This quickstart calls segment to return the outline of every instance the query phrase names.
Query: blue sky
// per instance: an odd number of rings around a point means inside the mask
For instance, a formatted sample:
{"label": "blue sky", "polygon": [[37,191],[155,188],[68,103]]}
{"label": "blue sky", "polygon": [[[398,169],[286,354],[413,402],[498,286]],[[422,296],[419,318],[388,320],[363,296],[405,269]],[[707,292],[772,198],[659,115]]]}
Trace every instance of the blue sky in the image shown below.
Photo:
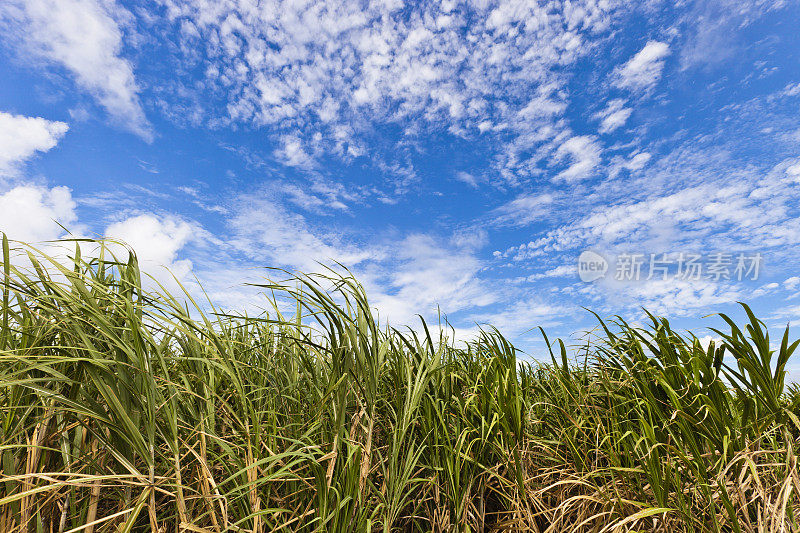
{"label": "blue sky", "polygon": [[[566,338],[595,324],[585,308],[638,320],[643,306],[701,334],[711,312],[734,312],[737,299],[748,302],[771,326],[800,325],[800,119],[800,3],[752,1],[683,2],[639,1],[510,2],[206,1],[116,2],[112,0],[12,0],[0,4],[0,229],[16,239],[37,242],[64,237],[63,225],[74,235],[115,237],[131,243],[152,275],[169,284],[163,265],[191,287],[197,277],[217,304],[227,308],[258,310],[264,299],[242,283],[261,278],[265,265],[309,272],[334,259],[348,266],[362,281],[380,315],[397,325],[414,322],[417,313],[435,321],[438,306],[456,329],[467,335],[477,324],[492,323],[534,356],[541,347],[534,326]],[[587,249],[600,254],[609,264],[605,277],[589,282],[578,279],[578,256]],[[716,259],[718,275],[681,276],[679,261],[696,253],[707,270]],[[758,279],[737,279],[735,268],[738,258],[760,258]],[[617,267],[641,253],[641,279],[618,279]],[[670,263],[666,271],[649,276],[651,254]]]}

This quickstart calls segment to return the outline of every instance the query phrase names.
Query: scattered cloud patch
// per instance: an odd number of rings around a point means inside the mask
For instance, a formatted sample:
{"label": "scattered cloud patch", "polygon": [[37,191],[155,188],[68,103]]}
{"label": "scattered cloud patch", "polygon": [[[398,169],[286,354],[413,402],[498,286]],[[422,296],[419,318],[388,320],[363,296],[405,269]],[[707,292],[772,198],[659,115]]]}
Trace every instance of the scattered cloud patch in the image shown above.
{"label": "scattered cloud patch", "polygon": [[228,222],[233,234],[232,245],[246,256],[264,262],[264,266],[281,266],[305,272],[319,271],[319,262],[328,263],[335,261],[353,267],[374,256],[374,252],[362,248],[354,244],[346,242],[333,231],[325,232],[319,231],[303,216],[290,210],[276,197],[257,198],[244,196],[239,199],[235,212]]}
{"label": "scattered cloud patch", "polygon": [[651,154],[644,152],[636,152],[630,156],[629,160],[626,162],[625,167],[626,168],[633,171],[642,169],[651,159]]}
{"label": "scattered cloud patch", "polygon": [[593,172],[597,168],[601,161],[602,148],[595,138],[591,136],[572,136],[560,145],[555,154],[557,162],[567,160],[570,164],[566,169],[558,173],[555,178],[569,182],[574,182],[587,179],[593,176]]}
{"label": "scattered cloud patch", "polygon": [[444,312],[454,312],[494,302],[496,298],[479,276],[483,265],[475,253],[486,244],[487,232],[479,229],[467,229],[457,232],[447,241],[428,234],[418,233],[393,237],[392,242],[373,241],[367,245],[358,243],[354,236],[326,228],[291,210],[278,198],[248,198],[239,198],[237,210],[229,222],[232,253],[240,254],[255,265],[283,267],[291,271],[320,272],[324,265],[336,267],[335,261],[347,267],[366,288],[372,305],[379,311],[382,320],[397,326],[416,323],[418,312],[430,320],[435,319],[438,305]]}
{"label": "scattered cloud patch", "polygon": [[304,168],[312,168],[314,165],[314,160],[310,154],[306,152],[301,141],[298,137],[290,135],[286,135],[281,138],[281,146],[275,150],[274,154],[278,160],[288,166]]}
{"label": "scattered cloud patch", "polygon": [[606,284],[596,285],[594,289],[604,294],[603,299],[615,306],[626,307],[631,310],[644,308],[655,314],[674,317],[697,316],[700,309],[726,304],[742,299],[743,295],[741,289],[729,284],[718,283],[707,279],[694,280],[690,279],[652,279],[635,282],[617,282],[613,280]]}
{"label": "scattered cloud patch", "polygon": [[670,54],[670,48],[667,43],[656,41],[650,41],[626,63],[615,71],[613,83],[616,87],[637,92],[649,92],[660,79],[663,71],[665,58]]}
{"label": "scattered cloud patch", "polygon": [[[184,62],[205,73],[203,83],[190,86],[176,81],[173,88],[162,91],[165,109],[181,109],[215,125],[250,124],[267,129],[278,145],[276,157],[287,165],[307,169],[320,154],[335,155],[345,161],[366,155],[376,166],[402,163],[402,155],[393,144],[374,151],[377,132],[398,127],[406,138],[413,139],[434,133],[472,140],[480,137],[507,150],[492,150],[503,179],[521,179],[534,171],[531,150],[552,140],[566,129],[560,119],[568,106],[565,71],[597,46],[594,37],[609,31],[617,4],[589,0],[562,5],[518,4],[512,2],[455,4],[423,3],[322,1],[312,4],[286,2],[274,9],[242,2],[214,4],[201,0],[182,2],[168,0],[164,3],[170,24],[157,27],[183,54]],[[208,101],[219,102],[225,113],[216,113]],[[207,50],[203,43],[218,43]]]}
{"label": "scattered cloud patch", "polygon": [[[696,2],[684,16],[687,27],[680,51],[680,61],[683,69],[699,66],[704,67],[713,67],[738,57],[737,53],[741,52],[746,39],[742,39],[742,31],[768,13],[781,10],[794,4],[781,0],[776,1],[768,0],[718,0],[714,2]],[[789,13],[790,18],[796,16]]]}
{"label": "scattered cloud patch", "polygon": [[793,97],[791,96],[796,96],[800,95],[800,83],[793,84],[788,84],[784,89],[782,93],[783,95]]}
{"label": "scattered cloud patch", "polygon": [[622,99],[616,99],[609,102],[607,107],[593,116],[596,119],[601,121],[599,133],[604,134],[610,133],[625,125],[633,110],[625,107],[626,101]]}
{"label": "scattered cloud patch", "polygon": [[608,171],[610,176],[613,178],[617,177],[622,170],[627,170],[631,172],[635,172],[644,168],[650,161],[652,157],[651,153],[645,152],[635,151],[627,157],[619,156],[615,156],[612,160]]}
{"label": "scattered cloud patch", "polygon": [[551,278],[556,278],[577,277],[577,269],[575,265],[561,265],[542,272],[529,275],[526,279],[526,281],[531,282],[542,279]]}
{"label": "scattered cloud patch", "polygon": [[547,193],[541,193],[539,194],[524,194],[497,208],[492,213],[492,217],[496,224],[500,225],[521,226],[527,225],[546,218],[549,210],[555,201],[555,197],[551,194]]}
{"label": "scattered cloud patch", "polygon": [[468,185],[473,188],[477,188],[479,184],[478,178],[474,175],[470,173],[462,171],[460,171],[455,174],[455,179],[459,181]]}
{"label": "scattered cloud patch", "polygon": [[482,228],[476,228],[466,228],[456,231],[451,239],[452,244],[459,249],[474,250],[483,248],[489,241],[488,232]]}
{"label": "scattered cloud patch", "polygon": [[434,236],[413,233],[403,239],[386,262],[376,268],[362,269],[362,277],[369,294],[373,295],[372,303],[379,311],[382,318],[390,321],[394,325],[410,325],[417,321],[416,314],[422,314],[428,321],[435,319],[438,308],[448,314],[472,308],[485,306],[495,302],[497,297],[479,276],[482,264],[470,249],[443,246]]}
{"label": "scattered cloud patch", "polygon": [[517,299],[503,309],[475,313],[470,316],[468,320],[484,328],[495,327],[503,334],[518,337],[530,332],[539,337],[538,327],[549,328],[554,328],[561,325],[568,320],[573,320],[583,312],[579,307],[560,304],[553,304],[540,296],[533,295]]}
{"label": "scattered cloud patch", "polygon": [[[538,239],[519,247],[511,247],[501,255],[523,259],[554,250],[573,249],[598,245],[608,249],[618,247],[655,246],[685,249],[767,249],[800,243],[800,223],[796,206],[800,191],[792,177],[787,175],[786,169],[795,159],[789,159],[765,171],[739,170],[717,160],[713,172],[681,167],[664,167],[665,161],[650,166],[638,182],[643,189],[637,191],[630,182],[621,184],[616,201],[597,207],[587,206],[587,214],[550,231]],[[700,184],[680,186],[671,191],[646,189],[647,184],[663,180],[679,180],[685,175],[691,176],[704,175]],[[698,153],[698,159],[711,156]]]}

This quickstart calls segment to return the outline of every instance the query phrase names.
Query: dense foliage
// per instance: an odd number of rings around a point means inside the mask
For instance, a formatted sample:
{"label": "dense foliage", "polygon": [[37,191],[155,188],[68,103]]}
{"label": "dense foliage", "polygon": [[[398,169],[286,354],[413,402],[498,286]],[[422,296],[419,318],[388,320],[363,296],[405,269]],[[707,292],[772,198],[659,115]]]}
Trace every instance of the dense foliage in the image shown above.
{"label": "dense foliage", "polygon": [[[4,279],[0,357],[0,531],[333,531],[572,531],[757,532],[798,531],[798,395],[784,383],[784,366],[796,347],[786,333],[773,345],[763,324],[744,308],[749,318],[743,328],[724,315],[726,330],[715,332],[723,341],[704,347],[694,336],[675,333],[666,320],[650,316],[648,328],[636,328],[619,319],[603,322],[575,359],[559,340],[544,364],[521,363],[513,346],[499,332],[488,330],[467,345],[456,345],[437,327],[400,330],[380,327],[360,286],[350,276],[314,275],[262,286],[275,304],[274,311],[256,318],[219,313],[182,295],[143,290],[135,257],[117,263],[102,244],[91,259],[82,259],[79,247],[69,263],[4,240]],[[293,301],[294,317],[279,313],[287,299]]]}

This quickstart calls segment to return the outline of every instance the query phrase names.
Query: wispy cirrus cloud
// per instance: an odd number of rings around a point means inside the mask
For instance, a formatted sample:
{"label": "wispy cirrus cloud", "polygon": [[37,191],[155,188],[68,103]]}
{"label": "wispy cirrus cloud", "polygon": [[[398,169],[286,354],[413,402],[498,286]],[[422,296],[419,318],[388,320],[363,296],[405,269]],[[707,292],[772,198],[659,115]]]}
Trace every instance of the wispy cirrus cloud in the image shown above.
{"label": "wispy cirrus cloud", "polygon": [[[519,247],[508,248],[504,255],[523,260],[551,249],[578,249],[582,247],[601,245],[610,249],[623,245],[628,248],[660,242],[662,246],[698,249],[711,247],[744,249],[778,247],[800,243],[800,223],[795,202],[800,195],[800,177],[791,173],[797,158],[783,161],[760,176],[742,177],[752,171],[738,171],[739,179],[733,179],[726,169],[720,168],[716,176],[707,174],[703,183],[680,187],[670,191],[637,191],[632,198],[619,197],[600,207],[591,208],[583,215],[548,232],[541,238]],[[676,171],[661,161],[641,177],[641,182],[658,180],[657,175]],[[583,210],[573,204],[572,209],[579,213]]]}
{"label": "wispy cirrus cloud", "polygon": [[23,48],[20,52],[31,54],[34,59],[43,59],[65,68],[74,78],[78,85],[93,95],[98,102],[119,125],[149,141],[153,139],[153,130],[142,108],[139,95],[140,89],[136,81],[131,62],[122,57],[123,35],[114,15],[123,16],[126,12],[113,1],[83,0],[62,0],[55,2],[40,0],[10,0],[0,5],[0,25],[3,29],[6,45],[21,44]]}
{"label": "wispy cirrus cloud", "polygon": [[520,226],[527,225],[547,217],[548,213],[554,205],[556,198],[553,193],[545,192],[540,193],[531,193],[523,194],[504,204],[493,210],[491,214],[495,224],[501,225]]}

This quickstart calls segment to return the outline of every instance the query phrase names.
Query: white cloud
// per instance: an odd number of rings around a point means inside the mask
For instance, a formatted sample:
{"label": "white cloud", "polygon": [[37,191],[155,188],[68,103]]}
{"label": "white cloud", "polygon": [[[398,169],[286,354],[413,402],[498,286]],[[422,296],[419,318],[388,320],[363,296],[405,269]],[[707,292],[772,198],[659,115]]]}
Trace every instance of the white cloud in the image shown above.
{"label": "white cloud", "polygon": [[769,294],[775,292],[781,285],[775,282],[771,282],[763,285],[757,288],[750,293],[750,298],[755,298]]}
{"label": "white cloud", "polygon": [[468,185],[473,188],[477,188],[479,183],[478,178],[472,174],[462,171],[460,171],[455,174],[455,178],[459,181],[464,183]]}
{"label": "white cloud", "polygon": [[783,90],[782,94],[786,96],[795,96],[800,95],[800,82],[793,84],[788,84]]}
{"label": "white cloud", "polygon": [[[717,158],[712,153],[677,150],[671,156],[649,166],[637,179],[607,183],[602,194],[598,191],[580,204],[572,203],[569,212],[578,215],[537,239],[519,247],[513,247],[500,255],[521,260],[552,251],[599,246],[609,249],[622,246],[632,249],[638,247],[656,251],[683,250],[728,250],[735,251],[776,248],[800,244],[800,219],[795,215],[800,189],[786,170],[796,163],[796,158],[787,159],[768,170],[742,169],[736,162]],[[634,164],[638,156],[634,156],[627,164]]]}
{"label": "white cloud", "polygon": [[75,229],[77,221],[76,204],[69,189],[65,187],[49,188],[31,185],[19,185],[0,195],[0,231],[7,234],[9,238],[31,244],[57,239],[65,235],[65,232],[59,224],[63,225],[69,229]]}
{"label": "white cloud", "polygon": [[252,259],[267,261],[266,265],[287,267],[305,272],[315,272],[319,270],[318,261],[324,262],[337,261],[351,267],[373,257],[373,252],[344,242],[335,232],[326,233],[315,231],[303,216],[289,211],[275,197],[263,198],[241,197],[234,215],[228,222],[234,234],[232,241],[233,246]]}
{"label": "white cloud", "polygon": [[[172,276],[183,281],[192,269],[192,262],[188,259],[179,259],[179,252],[196,237],[199,228],[188,222],[171,215],[158,216],[153,214],[140,214],[109,225],[105,232],[105,237],[123,242],[135,251],[141,268],[167,287],[173,290],[177,288]],[[115,252],[121,260],[125,258],[123,251],[115,248]]]}
{"label": "white cloud", "polygon": [[[789,251],[800,244],[800,220],[797,209],[800,189],[790,169],[798,163],[795,156],[767,168],[745,165],[720,148],[702,148],[688,144],[654,162],[643,152],[637,152],[615,164],[636,167],[646,163],[639,171],[623,179],[608,180],[586,187],[581,194],[573,195],[569,203],[560,201],[552,205],[548,220],[558,220],[554,227],[530,241],[496,253],[497,263],[509,259],[503,266],[525,267],[544,257],[570,265],[582,250],[594,249],[609,257],[622,252],[646,254],[668,252],[731,253],[735,265],[737,254],[761,252],[763,259],[761,272],[793,272],[795,262]],[[660,313],[685,315],[697,309],[769,293],[772,297],[779,287],[767,284],[759,290],[753,287],[744,292],[745,282],[728,285],[717,283],[676,283],[671,279],[664,283],[575,285],[573,297],[588,296],[598,305],[641,305]],[[790,276],[781,287],[788,292],[796,291],[800,285]]]}
{"label": "white cloud", "polygon": [[288,166],[304,168],[311,168],[314,164],[313,159],[305,150],[301,141],[297,136],[291,135],[286,135],[281,138],[281,146],[273,152],[278,160]]}
{"label": "white cloud", "polygon": [[683,69],[700,65],[713,65],[735,58],[747,39],[742,37],[741,32],[768,12],[785,8],[791,2],[767,0],[719,0],[712,2],[698,2],[691,4],[691,8],[683,17],[687,25],[682,37],[683,42],[680,51],[680,60]]}
{"label": "white cloud", "polygon": [[665,43],[656,41],[649,41],[642,50],[635,55],[624,65],[616,70],[614,74],[614,85],[620,88],[646,92],[653,88],[660,78],[664,67],[664,61],[670,52],[669,45]]}
{"label": "white cloud", "polygon": [[710,335],[705,335],[697,339],[704,350],[707,350],[712,342],[715,344],[715,347],[719,347],[723,342],[723,338]]}
{"label": "white cloud", "polygon": [[281,192],[285,194],[288,200],[295,205],[309,211],[317,213],[323,213],[329,209],[333,209],[341,211],[346,211],[348,206],[338,199],[335,191],[319,191],[323,194],[315,194],[304,187],[289,183],[283,183],[278,186]]}
{"label": "white cloud", "polygon": [[484,247],[489,241],[488,233],[485,229],[472,227],[474,228],[466,228],[456,231],[450,240],[455,247],[468,250],[476,250]]}
{"label": "white cloud", "polygon": [[637,152],[632,154],[628,161],[623,165],[628,169],[633,171],[642,169],[649,161],[651,158],[651,154],[644,152]]}
{"label": "white cloud", "polygon": [[643,152],[635,151],[626,158],[622,156],[615,156],[612,160],[608,171],[610,177],[615,178],[624,169],[633,172],[639,171],[645,167],[653,156],[647,152]]}
{"label": "white cloud", "polygon": [[618,281],[608,278],[607,281],[593,286],[592,289],[603,293],[605,301],[612,306],[624,306],[634,310],[644,308],[652,313],[664,316],[685,316],[696,315],[698,310],[712,306],[734,302],[743,297],[740,290],[730,285],[706,279],[657,279],[634,281]]}
{"label": "white cloud", "polygon": [[500,333],[509,337],[517,337],[532,330],[534,335],[539,336],[538,327],[549,328],[555,327],[573,319],[582,312],[577,305],[573,307],[550,303],[538,296],[531,296],[523,298],[517,298],[503,309],[477,313],[470,315],[469,320],[485,327],[490,326],[497,328]]}
{"label": "white cloud", "polygon": [[493,302],[496,298],[480,279],[479,273],[483,265],[474,253],[486,243],[486,232],[478,229],[456,232],[449,241],[425,234],[395,235],[385,241],[377,237],[367,244],[360,244],[347,232],[313,223],[307,218],[291,211],[276,197],[262,198],[243,197],[238,200],[235,215],[228,221],[233,234],[225,241],[232,246],[232,252],[243,255],[251,263],[259,266],[282,267],[292,271],[321,272],[321,264],[331,266],[335,260],[350,269],[365,287],[371,303],[379,312],[382,321],[390,320],[393,325],[399,326],[416,323],[417,312],[430,320],[435,318],[438,304],[444,312],[454,312]]}
{"label": "white cloud", "polygon": [[562,161],[567,158],[571,163],[570,166],[558,174],[556,178],[569,182],[574,182],[592,177],[593,172],[600,162],[602,150],[599,144],[593,136],[573,136],[561,144],[556,151],[556,161]]}
{"label": "white cloud", "polygon": [[800,325],[800,305],[794,305],[785,307],[775,310],[770,318],[774,320],[788,319],[792,319],[789,324],[791,326],[796,326]]}
{"label": "white cloud", "polygon": [[561,265],[547,270],[543,272],[530,275],[526,278],[526,281],[533,281],[548,278],[564,278],[569,277],[576,278],[578,274],[576,265]]}
{"label": "white cloud", "polygon": [[632,113],[632,109],[624,107],[627,101],[621,99],[616,99],[609,102],[606,108],[594,115],[593,118],[601,121],[599,133],[604,134],[612,132],[625,124]]}
{"label": "white cloud", "polygon": [[555,200],[554,195],[547,193],[541,193],[537,194],[523,194],[496,209],[492,213],[492,217],[497,224],[519,226],[526,225],[546,218],[548,212],[552,206]]}
{"label": "white cloud", "polygon": [[[67,187],[49,187],[28,184],[17,186],[0,195],[0,232],[5,233],[9,239],[31,245],[59,261],[65,260],[74,249],[74,244],[63,245],[56,240],[71,237],[83,237],[91,235],[89,229],[79,221],[76,201]],[[104,233],[104,237],[123,242],[135,250],[141,269],[173,292],[179,289],[172,276],[184,283],[192,281],[187,278],[192,269],[192,262],[188,259],[179,257],[185,249],[203,230],[197,225],[171,215],[139,214],[109,225]],[[127,259],[127,251],[112,243],[109,249],[121,260]],[[95,254],[97,249],[84,243],[80,246],[85,257]],[[26,268],[31,265],[25,257],[17,258],[17,265]],[[143,279],[146,285],[152,287],[148,279]]]}
{"label": "white cloud", "polygon": [[74,76],[77,84],[90,92],[115,120],[122,126],[147,140],[152,140],[153,133],[140,104],[139,91],[130,62],[122,57],[123,34],[113,16],[125,14],[113,1],[77,0],[61,0],[54,2],[43,0],[12,0],[4,7],[0,7],[0,15],[5,13],[10,25],[7,36],[7,40],[25,43],[26,50],[37,56],[62,66]]}
{"label": "white cloud", "polygon": [[20,163],[30,158],[37,152],[46,152],[54,147],[69,128],[66,123],[38,118],[15,115],[0,111],[0,176],[13,174]]}
{"label": "white cloud", "polygon": [[413,325],[416,321],[415,315],[419,313],[431,321],[436,315],[438,305],[444,313],[453,313],[463,310],[488,305],[496,301],[496,297],[477,276],[482,266],[470,249],[446,247],[430,235],[413,234],[406,237],[393,249],[390,257],[381,264],[362,269],[359,276],[364,283],[373,304],[379,311],[382,319],[390,320],[393,325]]}

